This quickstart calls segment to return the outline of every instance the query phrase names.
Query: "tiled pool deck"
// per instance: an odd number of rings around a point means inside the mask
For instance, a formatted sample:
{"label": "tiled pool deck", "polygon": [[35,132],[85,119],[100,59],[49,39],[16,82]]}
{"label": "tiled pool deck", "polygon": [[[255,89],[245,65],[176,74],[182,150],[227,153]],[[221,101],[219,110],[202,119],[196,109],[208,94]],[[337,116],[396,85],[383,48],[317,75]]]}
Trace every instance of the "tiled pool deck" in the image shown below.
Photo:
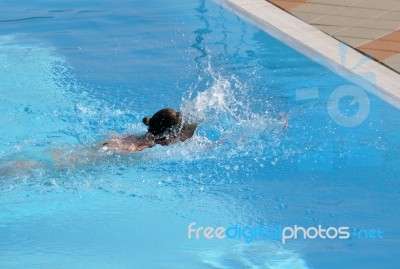
{"label": "tiled pool deck", "polygon": [[[350,7],[354,8],[356,3],[364,3],[374,7],[375,0],[335,0],[335,5],[329,5],[325,3],[333,0],[317,0],[326,4],[312,4],[312,1],[302,0],[269,0],[275,2],[274,4],[265,0],[218,0],[223,4],[239,15],[246,18],[272,36],[313,60],[323,65],[332,71],[346,78],[353,83],[393,105],[400,108],[400,68],[395,71],[399,54],[396,49],[398,33],[394,30],[382,30],[380,35],[369,38],[357,38],[368,40],[356,46],[346,45],[335,36],[322,31],[313,25],[289,13],[297,11],[306,5],[318,5],[335,9],[342,9],[342,13]],[[325,25],[325,27],[340,28],[342,33],[347,29],[359,34],[363,31],[368,33],[378,29],[358,26],[359,24],[366,23],[373,19],[363,17],[360,23],[353,26]],[[386,58],[378,61],[369,60],[361,49],[365,49],[392,54]],[[394,49],[383,46],[378,46],[382,41],[393,40],[390,44],[394,45]],[[386,1],[392,4],[399,4],[400,0],[380,0],[379,5],[385,6]],[[301,11],[307,14],[317,14],[320,18],[335,16]],[[354,17],[340,17],[335,24],[345,24],[340,22]],[[396,11],[383,11],[383,14],[397,14]],[[391,64],[391,69],[380,63]],[[395,16],[395,20],[389,20],[398,24]],[[361,9],[366,9],[364,5]],[[350,37],[358,39],[354,36]]]}
{"label": "tiled pool deck", "polygon": [[400,0],[266,0],[328,34],[367,55],[384,64],[400,74]]}

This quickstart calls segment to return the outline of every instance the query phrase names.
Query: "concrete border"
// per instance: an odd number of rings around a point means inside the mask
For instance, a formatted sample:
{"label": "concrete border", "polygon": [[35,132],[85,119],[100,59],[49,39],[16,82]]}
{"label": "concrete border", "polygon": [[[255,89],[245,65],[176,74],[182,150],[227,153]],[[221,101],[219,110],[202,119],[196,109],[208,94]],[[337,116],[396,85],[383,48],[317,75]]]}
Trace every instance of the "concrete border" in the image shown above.
{"label": "concrete border", "polygon": [[[400,74],[395,72],[381,64],[373,60],[365,61],[366,56],[330,36],[270,3],[264,0],[215,0],[250,21],[272,36],[315,61],[323,65],[334,72],[382,99],[394,106],[400,108]],[[343,57],[339,48],[342,46],[346,48],[346,62],[343,62]],[[364,76],[368,73],[376,74],[374,79],[370,76]]]}

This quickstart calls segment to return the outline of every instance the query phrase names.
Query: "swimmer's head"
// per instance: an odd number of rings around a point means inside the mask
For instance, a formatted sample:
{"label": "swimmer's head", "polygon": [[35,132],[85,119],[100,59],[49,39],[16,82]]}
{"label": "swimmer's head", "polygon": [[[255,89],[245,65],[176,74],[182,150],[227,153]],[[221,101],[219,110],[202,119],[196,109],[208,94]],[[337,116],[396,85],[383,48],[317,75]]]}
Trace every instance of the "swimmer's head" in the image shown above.
{"label": "swimmer's head", "polygon": [[155,113],[151,118],[146,118],[148,117],[143,118],[143,123],[149,127],[147,131],[156,137],[161,138],[169,136],[173,136],[177,135],[182,127],[183,120],[181,114],[175,110],[170,108],[165,108]]}

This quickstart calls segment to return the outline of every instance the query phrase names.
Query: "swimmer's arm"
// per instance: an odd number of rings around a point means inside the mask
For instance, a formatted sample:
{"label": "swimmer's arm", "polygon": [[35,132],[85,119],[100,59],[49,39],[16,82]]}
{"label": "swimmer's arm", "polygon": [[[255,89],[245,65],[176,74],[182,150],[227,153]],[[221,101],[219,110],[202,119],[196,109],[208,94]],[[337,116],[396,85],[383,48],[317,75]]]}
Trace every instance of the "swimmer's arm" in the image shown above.
{"label": "swimmer's arm", "polygon": [[193,123],[195,124],[185,124],[183,127],[179,136],[179,140],[182,142],[192,137],[193,136],[195,131],[197,127],[197,124]]}
{"label": "swimmer's arm", "polygon": [[150,136],[148,135],[140,137],[137,137],[133,135],[129,135],[131,136],[123,137],[115,137],[101,144],[102,145],[98,148],[104,150],[115,150],[123,152],[135,152],[140,151],[146,148],[153,147],[155,144],[154,139]]}
{"label": "swimmer's arm", "polygon": [[149,148],[155,146],[155,144],[154,139],[150,138],[147,136],[144,137],[136,138],[132,141],[131,146],[131,152],[136,151],[141,151],[146,148]]}

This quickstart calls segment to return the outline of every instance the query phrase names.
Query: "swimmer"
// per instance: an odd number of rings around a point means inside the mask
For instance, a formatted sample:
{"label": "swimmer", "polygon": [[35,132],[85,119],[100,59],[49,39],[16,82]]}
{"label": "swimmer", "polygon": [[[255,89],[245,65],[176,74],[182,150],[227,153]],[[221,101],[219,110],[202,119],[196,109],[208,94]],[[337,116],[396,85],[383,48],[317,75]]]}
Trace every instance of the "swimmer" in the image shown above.
{"label": "swimmer", "polygon": [[185,123],[180,112],[170,108],[166,108],[157,112],[150,118],[146,117],[142,120],[144,124],[148,126],[148,130],[146,134],[142,136],[129,135],[124,137],[114,137],[101,144],[99,148],[102,150],[114,150],[124,152],[136,152],[148,148],[150,148],[158,144],[164,146],[181,141],[182,142],[192,137],[198,124],[193,124]]}
{"label": "swimmer", "polygon": [[25,157],[12,160],[4,165],[0,165],[0,173],[5,175],[15,170],[32,170],[36,168],[45,168],[54,169],[73,166],[80,164],[91,163],[104,159],[107,155],[102,154],[102,152],[112,152],[123,153],[138,152],[144,149],[153,147],[158,144],[159,145],[166,146],[180,141],[183,142],[192,137],[197,127],[197,124],[186,123],[183,118],[180,112],[170,108],[166,108],[157,112],[150,118],[146,117],[142,120],[144,124],[148,126],[147,133],[141,136],[132,135],[112,137],[111,139],[93,147],[79,147],[74,150],[58,148],[46,149],[37,153],[27,153]]}

